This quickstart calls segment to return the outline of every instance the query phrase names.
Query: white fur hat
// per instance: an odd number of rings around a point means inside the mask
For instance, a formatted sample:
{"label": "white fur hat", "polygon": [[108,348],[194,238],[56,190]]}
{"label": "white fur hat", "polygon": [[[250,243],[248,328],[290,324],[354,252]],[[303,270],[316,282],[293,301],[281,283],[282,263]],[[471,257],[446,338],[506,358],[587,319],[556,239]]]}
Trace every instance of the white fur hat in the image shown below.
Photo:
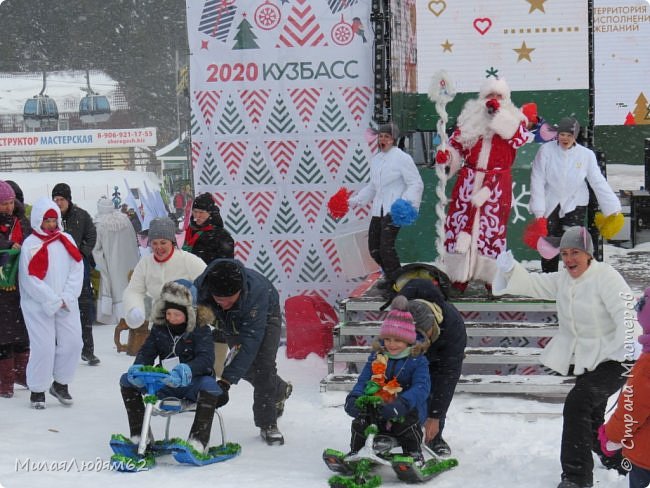
{"label": "white fur hat", "polygon": [[488,94],[494,93],[502,95],[503,98],[509,100],[511,95],[510,89],[504,78],[489,78],[485,80],[480,89],[479,98],[483,99],[487,98]]}
{"label": "white fur hat", "polygon": [[102,215],[111,213],[116,210],[112,201],[105,197],[101,197],[98,201],[97,205],[98,213],[98,214],[102,214]]}

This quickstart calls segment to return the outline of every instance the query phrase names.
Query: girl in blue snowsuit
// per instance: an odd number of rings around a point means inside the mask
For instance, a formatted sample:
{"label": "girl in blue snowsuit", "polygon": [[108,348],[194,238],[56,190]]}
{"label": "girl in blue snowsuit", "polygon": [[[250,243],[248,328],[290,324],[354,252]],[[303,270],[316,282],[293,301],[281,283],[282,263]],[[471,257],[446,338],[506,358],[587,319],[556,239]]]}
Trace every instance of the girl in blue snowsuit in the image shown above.
{"label": "girl in blue snowsuit", "polygon": [[[423,463],[422,445],[422,426],[427,417],[427,403],[430,390],[430,379],[427,359],[424,355],[428,342],[420,342],[416,344],[416,332],[413,318],[406,308],[407,300],[403,297],[398,297],[393,301],[392,309],[383,322],[378,340],[374,345],[376,351],[371,354],[357,381],[356,385],[346,398],[345,410],[353,419],[351,430],[350,455],[356,454],[364,445],[367,440],[364,432],[369,424],[375,423],[380,432],[395,437],[401,445],[404,453],[412,457],[416,463]],[[375,414],[359,408],[357,399],[368,392],[367,387],[371,380],[383,388],[375,394],[385,399]]]}

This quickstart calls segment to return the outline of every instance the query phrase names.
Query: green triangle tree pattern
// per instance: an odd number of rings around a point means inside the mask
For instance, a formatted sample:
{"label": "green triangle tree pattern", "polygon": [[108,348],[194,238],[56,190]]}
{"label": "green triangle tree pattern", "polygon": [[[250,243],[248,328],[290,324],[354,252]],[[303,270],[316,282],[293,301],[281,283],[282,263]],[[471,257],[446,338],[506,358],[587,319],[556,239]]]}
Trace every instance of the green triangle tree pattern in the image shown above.
{"label": "green triangle tree pattern", "polygon": [[244,235],[252,233],[252,229],[238,201],[234,200],[228,215],[224,220],[228,222],[232,235]]}
{"label": "green triangle tree pattern", "polygon": [[352,157],[345,176],[344,181],[354,183],[362,183],[367,180],[369,171],[369,165],[364,153],[364,152],[359,145],[353,152]]}
{"label": "green triangle tree pattern", "polygon": [[272,227],[272,232],[276,234],[289,234],[302,233],[303,231],[290,203],[284,197],[274,220]]}
{"label": "green triangle tree pattern", "polygon": [[267,133],[291,133],[296,132],[296,127],[284,101],[281,95],[279,95],[272,109],[266,129]]}
{"label": "green triangle tree pattern", "polygon": [[192,136],[198,136],[198,135],[202,136],[204,134],[203,133],[201,129],[201,125],[198,120],[194,112],[192,112],[190,116],[190,132]]}
{"label": "green triangle tree pattern", "polygon": [[310,183],[313,184],[322,183],[326,182],[319,165],[314,156],[311,150],[307,147],[304,152],[300,160],[300,163],[294,175],[293,183],[302,184]]}
{"label": "green triangle tree pattern", "polygon": [[349,131],[349,128],[341,110],[333,94],[331,92],[328,97],[316,127],[318,131],[331,133]]}
{"label": "green triangle tree pattern", "polygon": [[260,247],[258,255],[253,264],[253,268],[262,274],[273,283],[278,283],[278,275],[276,271],[276,266],[267,251],[264,247]]}
{"label": "green triangle tree pattern", "polygon": [[299,282],[324,282],[329,280],[329,277],[325,269],[322,264],[320,257],[312,244],[307,254],[305,261],[301,267],[298,279]]}
{"label": "green triangle tree pattern", "polygon": [[339,223],[345,223],[348,219],[347,215],[344,220],[338,221],[334,220],[331,216],[328,215],[323,219],[320,234],[330,234],[335,232]]}
{"label": "green triangle tree pattern", "polygon": [[260,184],[265,185],[274,183],[273,175],[267,165],[263,156],[257,147],[251,157],[245,174],[243,180],[245,184]]}
{"label": "green triangle tree pattern", "polygon": [[232,95],[230,95],[225,105],[224,110],[217,126],[217,132],[224,134],[242,134],[246,133],[246,128],[244,123],[240,116],[234,101],[233,100]]}
{"label": "green triangle tree pattern", "polygon": [[245,16],[237,28],[237,32],[234,38],[236,42],[233,47],[233,50],[248,49],[259,49],[259,47],[255,41],[257,37],[253,31],[252,26]]}
{"label": "green triangle tree pattern", "polygon": [[224,180],[217,163],[214,158],[210,150],[207,150],[199,178],[198,183],[202,185],[224,185]]}

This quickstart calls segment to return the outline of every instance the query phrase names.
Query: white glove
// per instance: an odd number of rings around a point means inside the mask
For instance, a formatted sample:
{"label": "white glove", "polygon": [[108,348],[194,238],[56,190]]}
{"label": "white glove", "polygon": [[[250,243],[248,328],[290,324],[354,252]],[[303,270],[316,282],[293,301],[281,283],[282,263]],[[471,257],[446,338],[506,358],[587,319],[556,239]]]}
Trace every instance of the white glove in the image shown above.
{"label": "white glove", "polygon": [[127,313],[125,318],[128,326],[133,329],[138,328],[144,323],[145,319],[145,314],[143,310],[138,307],[134,307]]}
{"label": "white glove", "polygon": [[510,250],[500,253],[496,260],[496,264],[499,270],[504,273],[509,273],[514,268],[515,262],[514,256]]}
{"label": "white glove", "polygon": [[355,208],[360,206],[359,198],[356,196],[354,197],[349,198],[348,203],[350,207],[351,208]]}

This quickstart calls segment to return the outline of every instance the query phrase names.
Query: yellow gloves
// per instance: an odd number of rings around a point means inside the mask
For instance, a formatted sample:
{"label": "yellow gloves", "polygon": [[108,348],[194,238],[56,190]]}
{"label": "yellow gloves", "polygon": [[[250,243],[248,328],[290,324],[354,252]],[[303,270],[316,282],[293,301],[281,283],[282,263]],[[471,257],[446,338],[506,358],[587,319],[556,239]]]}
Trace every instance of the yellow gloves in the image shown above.
{"label": "yellow gloves", "polygon": [[623,227],[624,223],[624,217],[622,213],[615,213],[605,217],[601,212],[597,212],[594,218],[595,225],[604,239],[608,240],[615,236]]}

